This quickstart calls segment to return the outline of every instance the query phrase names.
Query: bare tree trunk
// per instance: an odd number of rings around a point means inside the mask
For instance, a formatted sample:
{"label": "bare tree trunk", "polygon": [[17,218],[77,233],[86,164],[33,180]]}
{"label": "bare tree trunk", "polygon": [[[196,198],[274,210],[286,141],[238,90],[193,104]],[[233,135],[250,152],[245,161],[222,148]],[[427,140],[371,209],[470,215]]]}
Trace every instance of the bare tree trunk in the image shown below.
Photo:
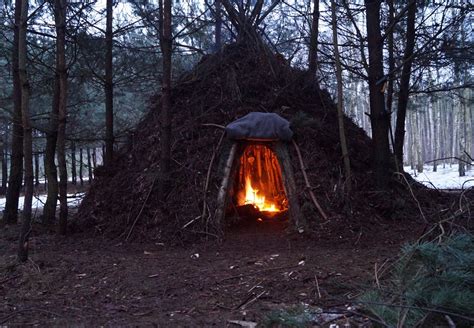
{"label": "bare tree trunk", "polygon": [[66,234],[67,230],[68,204],[67,206],[67,175],[66,152],[66,128],[67,106],[67,72],[65,56],[65,41],[66,19],[66,0],[55,0],[55,8],[54,13],[56,26],[57,40],[56,46],[57,70],[59,74],[59,90],[58,123],[57,150],[59,173],[59,195],[60,207],[58,233],[64,235]]}
{"label": "bare tree trunk", "polygon": [[21,87],[21,99],[22,119],[24,136],[23,137],[24,160],[25,166],[25,190],[23,211],[22,220],[22,228],[19,241],[18,257],[21,262],[25,262],[28,258],[28,239],[31,229],[32,203],[34,183],[33,170],[32,137],[32,129],[30,120],[29,105],[30,87],[26,70],[27,52],[27,40],[28,0],[21,0],[21,16],[19,29],[18,56],[18,64]]}
{"label": "bare tree trunk", "polygon": [[23,135],[21,101],[21,87],[18,64],[19,60],[19,27],[20,25],[22,0],[15,0],[15,17],[14,36],[12,56],[13,94],[13,123],[11,149],[10,174],[8,185],[3,221],[7,224],[13,224],[17,222],[18,210],[18,205],[22,183],[23,175]]}
{"label": "bare tree trunk", "polygon": [[77,169],[76,164],[77,166],[76,159],[76,151],[75,142],[73,141],[71,141],[71,170],[72,184],[75,185],[77,184]]}
{"label": "bare tree trunk", "polygon": [[113,0],[107,0],[106,5],[106,30],[105,37],[106,45],[105,68],[105,114],[106,118],[105,155],[103,158],[103,163],[105,167],[110,166],[113,160],[114,134],[113,107],[113,34],[112,26],[113,16]]}
{"label": "bare tree trunk", "polygon": [[84,183],[83,178],[83,147],[79,148],[79,174],[80,184],[82,187]]}
{"label": "bare tree trunk", "polygon": [[163,0],[163,10],[162,14],[163,20],[163,25],[161,31],[161,48],[163,55],[163,69],[162,86],[161,109],[161,165],[159,192],[159,197],[163,202],[169,189],[171,180],[169,174],[170,169],[171,147],[171,71],[172,65],[171,61],[172,57],[172,46],[171,23],[171,0]]}
{"label": "bare tree trunk", "polygon": [[336,20],[336,7],[335,0],[331,0],[332,25],[333,39],[334,50],[335,58],[338,102],[337,103],[338,121],[339,131],[339,135],[341,146],[341,150],[343,158],[345,171],[345,185],[347,193],[351,193],[351,173],[350,162],[346,138],[344,125],[343,98],[343,91],[342,70],[338,45],[337,23]]}
{"label": "bare tree trunk", "polygon": [[59,96],[59,73],[56,60],[54,87],[54,91],[51,110],[49,120],[49,127],[46,133],[46,145],[44,161],[45,174],[47,182],[47,198],[43,209],[42,224],[52,224],[55,220],[59,189],[57,167],[55,162],[57,142],[58,126]]}
{"label": "bare tree trunk", "polygon": [[93,169],[91,159],[91,152],[89,147],[87,147],[87,158],[88,174],[89,184],[91,184],[93,179]]}
{"label": "bare tree trunk", "polygon": [[379,82],[384,77],[383,66],[383,44],[381,35],[380,16],[380,0],[365,0],[368,45],[369,57],[369,69],[368,73],[370,100],[370,116],[372,131],[372,146],[373,168],[375,175],[375,182],[377,187],[383,190],[388,187],[390,176],[390,151],[388,134],[389,134],[390,115],[385,108],[385,102],[382,87]]}
{"label": "bare tree trunk", "polygon": [[[394,86],[394,79],[390,76],[387,82],[387,88],[386,109],[390,116],[389,130],[390,136],[390,140],[393,151],[395,147],[395,143],[392,127],[394,125],[392,113],[393,102]],[[395,69],[394,46],[394,29],[392,28],[386,33],[388,33],[387,37],[388,55],[389,72],[391,72]],[[388,0],[389,12],[389,20],[388,25],[391,26],[394,22],[395,9],[394,7],[393,0]],[[397,172],[403,171],[403,158],[401,162],[402,163],[398,163],[395,157],[395,167]]]}
{"label": "bare tree trunk", "polygon": [[421,119],[419,113],[414,113],[415,121],[415,125],[416,129],[414,133],[415,133],[415,143],[416,155],[417,163],[416,161],[417,172],[419,173],[423,173],[423,160],[422,147],[423,125],[421,122]]}
{"label": "bare tree trunk", "polygon": [[[392,28],[387,32],[388,60],[389,67],[388,71],[391,72],[395,69],[394,48],[394,37],[393,39],[394,29]],[[393,99],[394,85],[392,77],[387,82],[387,96],[386,103],[387,103],[386,107],[388,112],[392,112]],[[394,7],[393,0],[388,0],[389,12],[389,20],[388,24],[390,27],[393,23],[394,17],[394,11],[395,11]]]}
{"label": "bare tree trunk", "polygon": [[215,5],[215,52],[217,52],[221,51],[222,45],[222,5],[221,0],[215,0],[214,7]]}
{"label": "bare tree trunk", "polygon": [[311,80],[314,81],[316,80],[317,67],[318,55],[317,57],[318,47],[319,25],[319,0],[313,0],[313,4],[314,8],[313,7],[312,21],[310,35],[309,49],[308,64],[309,64],[308,71]]}
{"label": "bare tree trunk", "polygon": [[5,195],[7,189],[8,171],[8,123],[4,122],[5,125],[3,139],[1,145],[0,152],[1,160],[2,180],[0,193],[1,195]]}
{"label": "bare tree trunk", "polygon": [[[464,133],[463,158],[468,162],[470,162],[469,158],[466,153],[469,153],[472,147],[472,142],[471,135],[472,131],[471,118],[471,111],[470,106],[466,103],[468,103],[467,99],[472,99],[470,93],[472,91],[466,88],[462,90],[462,99],[461,97],[463,112],[463,116],[464,124],[463,122],[464,129]],[[466,163],[466,171],[471,171],[471,164]]]}
{"label": "bare tree trunk", "polygon": [[40,167],[39,158],[39,154],[40,153],[36,152],[34,154],[34,182],[35,186],[39,186],[40,182],[39,181]]}
{"label": "bare tree trunk", "polygon": [[400,87],[398,100],[397,117],[395,133],[395,150],[394,148],[395,155],[399,163],[403,163],[403,148],[405,133],[405,127],[406,113],[408,104],[411,70],[413,59],[413,54],[415,42],[415,29],[416,7],[416,1],[412,1],[408,8],[407,19],[406,44],[404,56],[404,61],[400,83]]}
{"label": "bare tree trunk", "polygon": [[[433,159],[435,159],[439,158],[439,156],[440,130],[439,126],[440,124],[440,120],[439,101],[433,97],[430,97],[433,113],[433,120],[432,124],[433,132],[433,138],[432,142],[433,146]],[[433,172],[437,172],[438,161],[434,161],[433,164]]]}
{"label": "bare tree trunk", "polygon": [[94,147],[92,150],[92,162],[93,166],[91,166],[95,169],[97,166],[97,159],[96,150],[98,150]]}

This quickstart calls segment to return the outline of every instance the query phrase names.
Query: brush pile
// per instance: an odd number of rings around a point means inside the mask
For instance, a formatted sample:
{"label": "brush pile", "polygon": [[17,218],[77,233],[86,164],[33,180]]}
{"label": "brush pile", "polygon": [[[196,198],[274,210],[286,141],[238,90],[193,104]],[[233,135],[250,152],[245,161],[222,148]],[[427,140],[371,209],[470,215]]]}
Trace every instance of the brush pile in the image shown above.
{"label": "brush pile", "polygon": [[[229,148],[225,138],[218,150],[217,146],[224,131],[206,124],[226,125],[250,112],[274,112],[289,120],[302,154],[313,191],[330,219],[323,227],[319,225],[322,220],[309,197],[294,147],[289,144],[301,208],[307,222],[317,228],[318,233],[358,234],[361,229],[369,229],[376,222],[418,216],[418,210],[407,189],[389,194],[374,190],[370,165],[371,139],[347,117],[345,122],[353,177],[353,190],[349,196],[344,197],[343,167],[339,141],[336,108],[328,93],[309,81],[306,72],[290,67],[280,55],[275,55],[264,46],[240,42],[225,47],[221,53],[204,57],[194,69],[177,80],[172,90],[172,188],[164,204],[159,201],[156,193],[160,156],[159,94],[151,105],[150,111],[136,129],[128,144],[120,150],[113,167],[106,170],[97,170],[97,175],[79,210],[78,221],[82,227],[94,227],[97,232],[126,239],[147,238],[173,239],[215,233],[212,220],[226,152]],[[204,186],[211,158],[215,152],[216,159],[211,171],[208,190],[204,196]],[[208,214],[183,228],[186,224],[201,214],[205,195]]]}

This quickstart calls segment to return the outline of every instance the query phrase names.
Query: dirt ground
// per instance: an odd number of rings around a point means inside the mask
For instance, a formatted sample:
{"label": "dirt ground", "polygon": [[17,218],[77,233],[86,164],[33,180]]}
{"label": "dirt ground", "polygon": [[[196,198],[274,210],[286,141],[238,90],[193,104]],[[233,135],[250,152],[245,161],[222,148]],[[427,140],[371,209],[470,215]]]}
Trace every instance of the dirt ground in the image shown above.
{"label": "dirt ground", "polygon": [[[357,322],[361,326],[370,326],[363,317],[355,317],[345,310],[362,289],[369,287],[374,279],[374,271],[396,255],[402,242],[416,238],[421,226],[403,224],[381,225],[370,234],[355,234],[351,237],[314,238],[314,234],[288,234],[285,229],[285,223],[261,222],[232,229],[222,243],[203,241],[189,246],[171,246],[159,242],[131,243],[74,233],[63,240],[38,226],[32,239],[30,260],[25,264],[16,264],[18,227],[8,227],[0,232],[0,326],[131,326],[236,326],[228,320],[250,321],[265,325],[272,314],[281,309],[303,308],[342,314],[339,320]],[[337,321],[328,319],[324,327]]]}

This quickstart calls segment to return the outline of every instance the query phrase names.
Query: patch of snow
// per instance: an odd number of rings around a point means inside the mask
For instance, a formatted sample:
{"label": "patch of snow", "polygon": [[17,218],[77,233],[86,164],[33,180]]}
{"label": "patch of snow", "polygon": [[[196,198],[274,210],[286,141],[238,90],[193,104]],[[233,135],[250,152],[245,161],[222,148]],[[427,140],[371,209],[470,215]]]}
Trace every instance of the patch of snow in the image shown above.
{"label": "patch of snow", "polygon": [[445,189],[466,189],[474,186],[474,168],[466,172],[466,176],[460,178],[458,170],[459,169],[458,164],[446,165],[444,168],[442,164],[438,165],[437,172],[433,172],[433,165],[425,165],[423,169],[423,173],[418,173],[409,166],[405,166],[403,169],[419,182],[430,188]]}
{"label": "patch of snow", "polygon": [[[76,207],[81,203],[83,196],[84,198],[85,193],[77,193],[75,194],[69,194],[67,195],[68,199],[68,206],[71,207]],[[38,196],[34,196],[32,206],[33,210],[38,209],[42,209],[46,201],[47,196],[45,195],[40,195]],[[18,209],[21,210],[23,209],[24,201],[24,196],[21,196],[19,199]],[[5,207],[6,198],[0,198],[0,211],[3,211]],[[58,202],[58,207],[59,205],[59,200]]]}

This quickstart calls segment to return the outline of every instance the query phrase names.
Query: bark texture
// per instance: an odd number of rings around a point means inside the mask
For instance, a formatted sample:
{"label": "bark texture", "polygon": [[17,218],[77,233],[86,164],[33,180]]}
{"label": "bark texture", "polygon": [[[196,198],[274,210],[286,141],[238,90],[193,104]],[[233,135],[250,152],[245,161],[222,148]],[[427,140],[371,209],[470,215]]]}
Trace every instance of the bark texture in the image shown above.
{"label": "bark texture", "polygon": [[0,194],[5,195],[7,189],[8,171],[8,139],[9,129],[8,124],[6,121],[4,124],[4,133],[0,151],[1,161],[2,179],[1,190]]}
{"label": "bark texture", "polygon": [[316,80],[317,68],[317,62],[318,58],[317,54],[318,50],[319,23],[319,0],[314,0],[313,3],[314,8],[313,9],[311,29],[310,36],[309,50],[308,63],[308,73],[312,80]]}
{"label": "bark texture", "polygon": [[54,14],[55,18],[57,38],[56,48],[57,64],[57,69],[59,76],[59,91],[58,114],[58,125],[57,148],[57,152],[59,172],[59,195],[60,207],[58,233],[64,235],[67,233],[67,219],[68,215],[67,196],[67,177],[66,154],[66,149],[65,145],[66,139],[67,96],[67,76],[65,54],[66,6],[66,0],[55,0],[55,10]]}
{"label": "bark texture", "polygon": [[171,23],[171,0],[163,0],[163,6],[162,21],[163,23],[161,37],[161,48],[163,55],[163,74],[162,81],[161,116],[161,159],[159,193],[160,199],[164,201],[171,184],[171,177],[169,176],[171,155],[171,92],[172,46]]}
{"label": "bark texture", "polygon": [[28,258],[28,239],[31,229],[32,203],[34,183],[33,166],[32,139],[32,129],[30,120],[29,105],[30,87],[26,70],[27,52],[27,40],[28,0],[21,0],[21,14],[19,31],[18,54],[18,64],[21,89],[21,106],[23,130],[24,131],[23,142],[25,169],[25,185],[24,202],[22,220],[22,227],[19,242],[19,246],[18,257],[21,262],[25,262]]}
{"label": "bark texture", "polygon": [[413,54],[415,43],[415,29],[416,7],[416,1],[413,1],[409,6],[407,16],[406,44],[404,56],[404,61],[400,83],[397,112],[397,118],[395,132],[395,145],[394,150],[397,161],[401,164],[403,163],[403,149],[405,134],[405,126],[406,114],[408,103],[411,71],[413,60]]}
{"label": "bark texture", "polygon": [[384,74],[383,67],[383,42],[381,34],[380,15],[380,7],[381,5],[379,0],[365,0],[366,12],[367,35],[368,41],[369,63],[368,77],[369,81],[370,105],[370,117],[372,129],[372,159],[375,182],[378,188],[383,190],[388,187],[390,175],[390,160],[389,135],[390,114],[386,111],[383,87],[379,81],[383,81]]}
{"label": "bark texture", "polygon": [[93,179],[93,169],[91,157],[91,151],[89,147],[88,146],[86,151],[87,153],[87,163],[89,184],[91,184]]}
{"label": "bark texture", "polygon": [[13,94],[13,113],[12,118],[13,122],[11,150],[10,176],[8,182],[8,187],[6,197],[6,201],[3,219],[5,224],[13,224],[17,222],[18,210],[18,202],[20,194],[23,176],[23,134],[21,108],[21,88],[18,63],[19,59],[19,29],[20,25],[22,0],[15,0],[15,16],[14,37],[12,55]]}
{"label": "bark texture", "polygon": [[222,46],[222,7],[221,0],[215,0],[214,8],[215,10],[215,51],[218,52],[221,50]]}
{"label": "bark texture", "polygon": [[57,141],[58,127],[59,93],[59,73],[57,69],[57,61],[56,64],[56,68],[54,86],[54,91],[51,111],[49,121],[49,128],[46,134],[46,144],[44,162],[45,173],[48,184],[47,185],[47,198],[44,207],[42,219],[44,224],[52,224],[55,220],[59,189],[57,173],[57,167],[55,162]]}
{"label": "bark texture", "polygon": [[332,0],[331,3],[333,42],[334,48],[336,71],[337,87],[337,104],[338,120],[339,136],[342,156],[344,164],[345,176],[345,184],[346,190],[349,194],[351,190],[351,172],[350,161],[346,137],[344,125],[343,98],[343,90],[342,69],[338,45],[338,38],[336,16],[336,5],[334,0]]}
{"label": "bark texture", "polygon": [[83,147],[79,148],[79,174],[80,184],[82,187],[84,182],[83,179],[83,165],[84,167],[83,158]]}
{"label": "bark texture", "polygon": [[76,153],[76,149],[75,142],[73,141],[71,141],[71,172],[72,184],[75,185],[77,184],[77,168]]}
{"label": "bark texture", "polygon": [[113,109],[113,32],[112,28],[113,16],[113,0],[107,0],[106,7],[106,28],[105,39],[106,45],[105,68],[105,79],[104,83],[105,91],[105,105],[106,125],[105,148],[105,153],[104,162],[105,166],[110,166],[113,160],[114,132]]}

